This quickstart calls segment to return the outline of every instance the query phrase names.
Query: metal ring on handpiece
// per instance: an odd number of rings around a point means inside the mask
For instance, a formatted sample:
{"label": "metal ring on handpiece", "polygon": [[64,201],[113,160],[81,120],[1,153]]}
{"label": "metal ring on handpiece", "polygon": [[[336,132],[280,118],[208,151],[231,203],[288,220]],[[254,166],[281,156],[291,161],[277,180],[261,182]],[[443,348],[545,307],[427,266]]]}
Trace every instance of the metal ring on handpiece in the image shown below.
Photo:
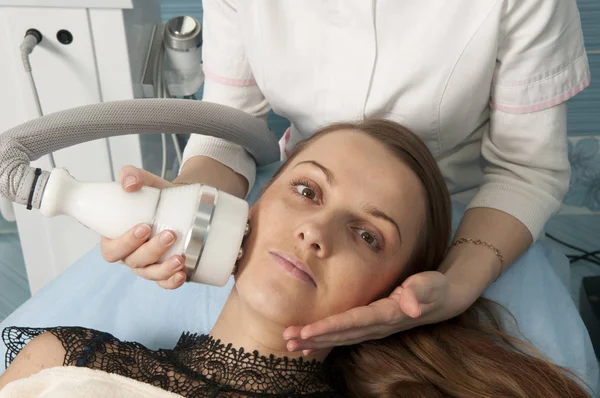
{"label": "metal ring on handpiece", "polygon": [[186,272],[186,281],[190,281],[196,272],[203,252],[210,229],[211,224],[218,199],[218,189],[204,185],[202,188],[200,200],[195,216],[194,223],[188,235],[184,249],[185,257],[185,261],[184,265]]}

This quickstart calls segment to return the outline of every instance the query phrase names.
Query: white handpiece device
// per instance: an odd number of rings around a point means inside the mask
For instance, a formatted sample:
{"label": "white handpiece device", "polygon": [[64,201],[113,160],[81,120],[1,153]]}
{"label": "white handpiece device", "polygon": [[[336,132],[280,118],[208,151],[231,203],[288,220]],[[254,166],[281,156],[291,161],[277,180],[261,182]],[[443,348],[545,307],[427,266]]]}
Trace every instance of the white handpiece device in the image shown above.
{"label": "white handpiece device", "polygon": [[185,255],[186,280],[210,285],[221,286],[226,284],[231,274],[238,256],[246,228],[249,207],[247,202],[227,193],[205,185],[198,184],[177,186],[160,190],[152,187],[144,187],[137,192],[127,194],[117,182],[81,182],[76,180],[64,169],[53,169],[47,183],[39,212],[48,217],[67,215],[75,218],[82,224],[108,238],[117,238],[138,224],[144,223],[152,226],[152,237],[167,229],[174,231],[178,239],[161,260],[163,261],[175,254]]}

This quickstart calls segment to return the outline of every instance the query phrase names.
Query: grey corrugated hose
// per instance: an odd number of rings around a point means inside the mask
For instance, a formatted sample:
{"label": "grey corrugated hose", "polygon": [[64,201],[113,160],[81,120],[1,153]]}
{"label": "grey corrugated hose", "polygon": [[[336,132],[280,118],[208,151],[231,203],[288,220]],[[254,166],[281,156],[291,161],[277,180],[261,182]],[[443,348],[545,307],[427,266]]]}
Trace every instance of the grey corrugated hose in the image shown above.
{"label": "grey corrugated hose", "polygon": [[[103,138],[131,134],[159,134],[164,133],[187,134],[199,134],[222,138],[245,148],[254,158],[259,167],[279,160],[279,147],[276,139],[263,121],[242,111],[218,104],[199,101],[179,99],[136,99],[130,100],[109,102],[79,107],[43,116],[15,127],[0,135],[0,195],[16,203],[27,204],[33,191],[31,206],[39,209],[44,188],[50,174],[48,171],[42,171],[41,175],[35,176],[35,169],[29,166],[30,162],[57,150],[81,143]],[[31,189],[35,180],[35,190]]]}

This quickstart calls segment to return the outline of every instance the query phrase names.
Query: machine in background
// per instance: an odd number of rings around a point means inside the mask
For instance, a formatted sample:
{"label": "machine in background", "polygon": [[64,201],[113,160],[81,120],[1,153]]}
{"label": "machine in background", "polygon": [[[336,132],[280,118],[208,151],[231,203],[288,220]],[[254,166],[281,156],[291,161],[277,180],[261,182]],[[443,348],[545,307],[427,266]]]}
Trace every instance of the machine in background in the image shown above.
{"label": "machine in background", "polygon": [[[0,132],[40,116],[79,106],[111,101],[162,96],[192,96],[204,81],[199,66],[195,76],[189,68],[179,73],[171,68],[169,57],[161,58],[165,28],[161,21],[161,10],[157,0],[0,0],[0,53],[2,57],[0,70]],[[16,219],[25,260],[31,293],[35,293],[99,243],[99,235],[67,217],[45,218],[39,214],[0,199],[3,217]],[[113,181],[117,179],[119,170],[126,165],[142,166],[142,156],[139,136],[129,135],[92,141],[60,150],[33,163],[32,166],[50,170],[53,166],[67,168],[75,178],[84,181]],[[167,55],[192,43],[201,44],[201,28],[195,26],[189,18],[173,22]],[[25,37],[33,29],[42,36],[26,57],[32,69],[30,74],[24,67],[24,56],[22,49]],[[163,69],[160,95],[157,89],[157,66]]]}

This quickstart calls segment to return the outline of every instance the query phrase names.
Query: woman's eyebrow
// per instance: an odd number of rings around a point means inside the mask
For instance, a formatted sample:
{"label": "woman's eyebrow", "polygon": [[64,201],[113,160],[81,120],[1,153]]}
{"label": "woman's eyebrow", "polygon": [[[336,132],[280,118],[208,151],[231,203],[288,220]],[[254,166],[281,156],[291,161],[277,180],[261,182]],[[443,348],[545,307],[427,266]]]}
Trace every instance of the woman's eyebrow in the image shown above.
{"label": "woman's eyebrow", "polygon": [[402,243],[402,235],[400,231],[399,227],[395,220],[382,211],[375,207],[371,205],[363,205],[363,210],[370,215],[374,217],[382,219],[392,224],[395,228],[397,232],[399,240],[400,246]]}
{"label": "woman's eyebrow", "polygon": [[294,168],[300,165],[305,164],[310,164],[320,169],[323,173],[324,174],[329,185],[334,185],[335,181],[335,179],[333,173],[327,168],[321,164],[313,160],[306,160],[308,161],[303,161],[298,163]]}

